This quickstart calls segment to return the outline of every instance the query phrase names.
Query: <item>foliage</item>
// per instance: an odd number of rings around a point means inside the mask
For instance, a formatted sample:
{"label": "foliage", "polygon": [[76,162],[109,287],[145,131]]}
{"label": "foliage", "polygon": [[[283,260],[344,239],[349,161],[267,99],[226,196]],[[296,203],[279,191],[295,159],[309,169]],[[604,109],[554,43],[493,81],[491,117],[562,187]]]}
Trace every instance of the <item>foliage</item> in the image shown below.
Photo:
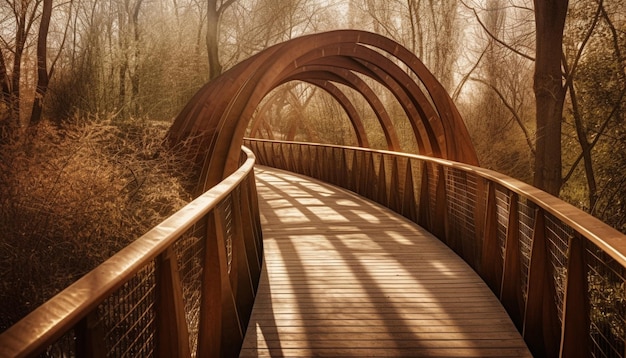
{"label": "foliage", "polygon": [[162,142],[165,126],[152,124],[129,124],[119,127],[106,123],[80,121],[60,129],[41,123],[25,139],[4,145],[0,149],[0,230],[3,235],[0,245],[0,318],[0,331],[90,270],[184,205],[189,196],[186,190],[185,163],[173,153],[163,148]]}

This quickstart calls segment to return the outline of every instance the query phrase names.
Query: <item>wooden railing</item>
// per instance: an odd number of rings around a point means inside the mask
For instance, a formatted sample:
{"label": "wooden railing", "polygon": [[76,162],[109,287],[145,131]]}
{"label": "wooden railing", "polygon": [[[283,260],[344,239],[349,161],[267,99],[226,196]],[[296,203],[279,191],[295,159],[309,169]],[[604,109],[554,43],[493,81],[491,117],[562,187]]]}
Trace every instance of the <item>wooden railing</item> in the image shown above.
{"label": "wooden railing", "polygon": [[478,272],[500,300],[536,357],[621,357],[625,356],[626,298],[624,291],[626,272],[626,237],[597,219],[566,203],[529,185],[495,172],[463,164],[421,156],[356,148],[303,143],[268,141],[246,139],[245,144],[257,155],[258,163],[307,175],[348,189],[390,208],[426,228],[455,251]]}
{"label": "wooden railing", "polygon": [[245,148],[241,166],[237,171],[89,273],[0,335],[0,357],[48,356],[53,357],[125,357],[148,356],[175,357],[204,357],[237,356],[239,351],[251,312],[260,274],[262,255],[262,240],[253,168],[254,156]]}

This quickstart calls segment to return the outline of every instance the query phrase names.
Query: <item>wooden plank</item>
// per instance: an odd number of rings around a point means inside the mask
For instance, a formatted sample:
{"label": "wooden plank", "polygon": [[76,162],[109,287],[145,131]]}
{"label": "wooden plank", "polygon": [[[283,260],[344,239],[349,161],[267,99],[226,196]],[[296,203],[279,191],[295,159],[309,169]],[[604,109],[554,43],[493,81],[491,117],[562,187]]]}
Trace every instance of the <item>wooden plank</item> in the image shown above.
{"label": "wooden plank", "polygon": [[370,356],[531,357],[527,347],[497,299],[475,272],[452,251],[426,231],[401,216],[349,192],[290,173],[266,168],[258,168],[256,174],[264,237],[265,258],[261,281],[241,357],[345,356],[350,357]]}

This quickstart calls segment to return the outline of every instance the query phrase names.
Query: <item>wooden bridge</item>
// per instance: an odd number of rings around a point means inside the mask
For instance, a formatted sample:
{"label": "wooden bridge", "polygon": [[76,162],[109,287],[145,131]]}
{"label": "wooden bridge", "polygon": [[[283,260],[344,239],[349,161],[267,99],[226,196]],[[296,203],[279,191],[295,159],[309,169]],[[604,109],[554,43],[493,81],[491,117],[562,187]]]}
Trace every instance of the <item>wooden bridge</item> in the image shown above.
{"label": "wooden bridge", "polygon": [[[307,36],[270,47],[233,68],[201,89],[176,119],[167,138],[174,144],[187,143],[200,168],[197,198],[0,335],[0,357],[88,357],[385,356],[463,356],[626,357],[626,237],[595,218],[534,187],[480,167],[462,119],[446,92],[415,56],[395,42],[375,34],[358,31],[337,31]],[[288,141],[244,139],[244,133],[258,137],[267,124],[254,115],[263,98],[278,85],[295,80],[314,84],[331,94],[346,111],[355,132],[355,147]],[[381,101],[362,76],[385,86],[403,107],[421,155],[402,154],[395,128]],[[360,93],[374,111],[386,138],[388,151],[368,149],[368,130],[337,83]]]}
{"label": "wooden bridge", "polygon": [[265,265],[251,318],[240,357],[379,357],[400,356],[515,357],[530,356],[523,339],[494,295],[476,273],[447,246],[416,224],[386,208],[340,188],[287,172],[262,167],[256,171],[265,247]]}

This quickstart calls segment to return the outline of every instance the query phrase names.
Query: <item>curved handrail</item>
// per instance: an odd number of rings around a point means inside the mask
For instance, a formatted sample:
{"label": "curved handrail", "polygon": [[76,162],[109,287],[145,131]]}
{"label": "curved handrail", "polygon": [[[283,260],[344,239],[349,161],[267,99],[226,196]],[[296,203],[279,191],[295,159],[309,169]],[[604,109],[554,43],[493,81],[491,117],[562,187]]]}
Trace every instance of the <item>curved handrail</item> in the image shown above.
{"label": "curved handrail", "polygon": [[[197,198],[48,301],[0,335],[0,356],[12,357],[31,356],[42,352],[74,327],[73,339],[86,341],[75,343],[76,347],[62,348],[102,355],[103,337],[96,337],[93,320],[99,305],[133,278],[144,268],[151,265],[155,265],[154,285],[166,287],[174,291],[181,285],[179,275],[181,256],[179,248],[175,247],[184,235],[193,236],[198,232],[189,233],[196,226],[205,226],[205,251],[211,246],[211,241],[224,240],[224,232],[211,232],[211,226],[224,229],[223,217],[217,211],[231,210],[226,215],[245,217],[248,222],[237,222],[238,227],[230,229],[241,235],[246,241],[240,249],[256,252],[256,257],[248,257],[246,270],[257,276],[244,278],[257,284],[262,254],[260,246],[260,231],[253,169],[256,157],[247,148],[243,148],[245,160],[237,171]],[[166,336],[175,334],[164,332],[159,338],[159,350],[166,348],[177,353],[189,351],[190,342],[166,342]],[[190,327],[178,327],[185,312],[167,312],[178,316],[171,323],[170,330],[179,332],[177,339],[189,335]],[[211,283],[202,276],[202,295],[209,295]],[[170,297],[177,309],[190,303],[181,301],[182,297]],[[163,307],[164,297],[155,297],[154,306]],[[220,210],[219,206],[230,198],[229,208]],[[156,321],[169,319],[158,317],[160,312],[152,312]],[[231,246],[237,247],[238,238],[231,237]],[[91,331],[85,340],[81,331],[85,329]],[[220,253],[220,257],[211,257],[217,260],[224,259],[228,253]],[[238,280],[227,273],[225,281]],[[214,254],[206,252],[204,261]],[[223,248],[224,244],[219,243],[214,246]],[[160,326],[158,322],[152,322],[152,326]],[[239,312],[239,317],[250,313]],[[126,303],[138,306],[138,302]],[[236,198],[246,203],[237,203]],[[251,307],[251,301],[244,304]],[[232,267],[226,271],[236,271]],[[194,260],[203,259],[195,256]],[[83,321],[83,326],[76,328]],[[101,341],[94,346],[94,341]]]}
{"label": "curved handrail", "polygon": [[534,354],[541,356],[578,356],[583,352],[617,352],[623,356],[626,343],[623,313],[626,309],[626,236],[594,217],[571,205],[530,185],[490,170],[452,161],[417,155],[371,149],[308,143],[246,139],[244,143],[255,152],[261,164],[301,173],[344,187],[390,208],[428,229],[464,258],[483,278],[503,304]]}

